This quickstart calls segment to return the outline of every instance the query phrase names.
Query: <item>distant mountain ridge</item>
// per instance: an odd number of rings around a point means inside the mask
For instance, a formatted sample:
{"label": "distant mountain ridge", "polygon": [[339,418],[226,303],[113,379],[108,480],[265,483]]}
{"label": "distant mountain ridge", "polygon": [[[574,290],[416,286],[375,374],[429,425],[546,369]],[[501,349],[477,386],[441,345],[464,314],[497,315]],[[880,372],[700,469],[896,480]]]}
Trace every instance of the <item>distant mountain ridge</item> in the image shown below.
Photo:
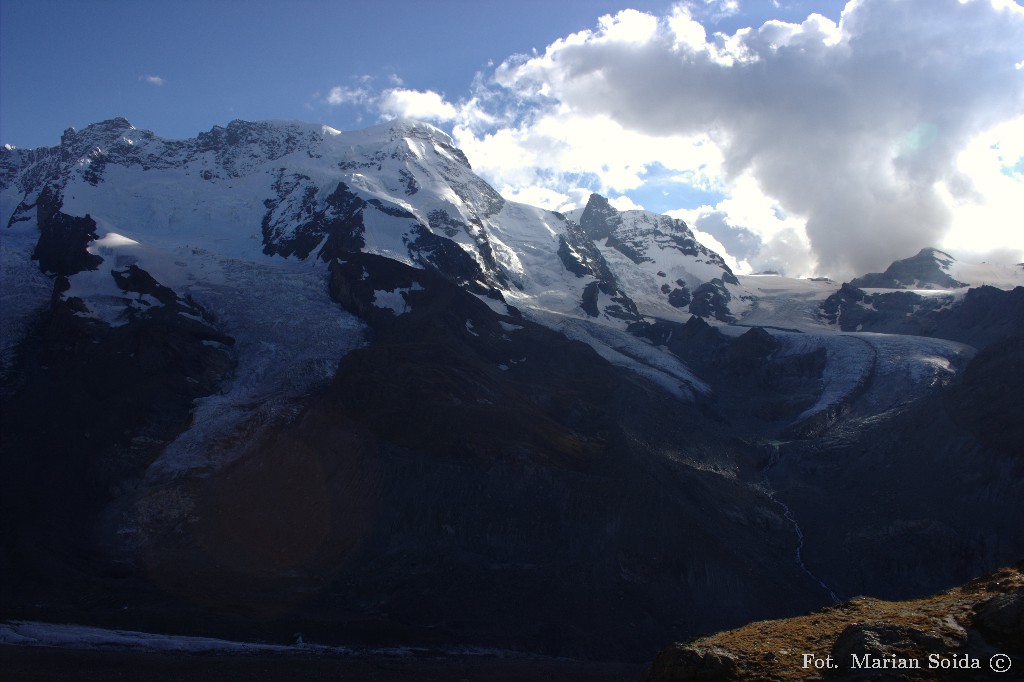
{"label": "distant mountain ridge", "polygon": [[[697,243],[684,223],[663,217],[646,232],[637,230],[629,213],[624,228],[618,212],[595,194],[586,229],[555,213],[507,202],[473,172],[465,157],[444,132],[419,121],[401,120],[349,134],[302,123],[234,121],[188,140],[164,140],[119,118],[64,132],[60,146],[35,150],[0,150],[0,187],[4,192],[3,210],[8,227],[33,220],[42,195],[68,215],[90,214],[101,222],[100,231],[113,231],[146,245],[172,244],[172,237],[225,255],[259,258],[246,244],[257,234],[264,253],[302,260],[314,256],[326,262],[347,250],[364,250],[433,268],[481,293],[499,291],[523,302],[566,311],[582,308],[590,315],[635,320],[646,310],[687,308],[693,300],[693,313],[733,320],[744,293],[722,258]],[[559,289],[575,293],[574,300],[537,302],[560,279]],[[655,270],[642,277],[605,261],[623,255],[632,259],[633,270]],[[598,228],[597,205],[603,206],[605,224]],[[552,236],[538,242],[538,227]],[[176,184],[185,191],[162,192]],[[670,252],[676,256],[658,266]]]}
{"label": "distant mountain ridge", "polygon": [[[933,248],[925,248],[913,257],[895,261],[882,273],[872,273],[851,280],[821,303],[821,318],[846,332],[869,332],[942,338],[968,343],[979,348],[1019,333],[1024,327],[1024,287],[1009,285],[1015,280],[1011,268],[984,264],[970,265],[957,262],[951,255]],[[967,289],[969,285],[954,278],[952,274],[971,279],[976,287]],[[988,276],[999,286],[992,286],[984,282]]]}
{"label": "distant mountain ridge", "polygon": [[851,285],[860,288],[912,289],[953,289],[969,286],[949,276],[948,269],[956,262],[952,256],[935,248],[927,247],[918,252],[915,256],[895,261],[882,273],[872,273],[850,280]]}

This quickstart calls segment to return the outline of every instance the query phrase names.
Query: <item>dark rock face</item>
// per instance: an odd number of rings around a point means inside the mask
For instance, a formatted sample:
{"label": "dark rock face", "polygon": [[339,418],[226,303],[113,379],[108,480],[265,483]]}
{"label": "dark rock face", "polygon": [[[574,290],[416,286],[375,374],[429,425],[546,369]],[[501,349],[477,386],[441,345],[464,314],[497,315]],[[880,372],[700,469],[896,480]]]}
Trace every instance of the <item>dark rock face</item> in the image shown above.
{"label": "dark rock face", "polygon": [[204,311],[156,282],[148,273],[133,266],[114,275],[123,291],[150,293],[164,304],[130,314],[123,325],[114,327],[75,314],[79,302],[57,298],[23,345],[21,369],[10,378],[0,406],[0,511],[4,519],[0,541],[0,599],[11,612],[44,604],[59,611],[65,606],[114,599],[117,594],[134,594],[140,587],[120,560],[109,554],[115,529],[103,527],[104,509],[132,496],[150,463],[166,444],[189,425],[193,400],[216,390],[234,366],[228,350],[233,341],[198,319]]}
{"label": "dark rock face", "polygon": [[[850,625],[840,635],[832,649],[831,656],[836,665],[831,676],[845,676],[864,669],[855,663],[876,660],[884,663],[887,659],[909,659],[926,663],[930,654],[936,654],[945,657],[963,648],[967,642],[966,632],[961,631],[962,637],[945,636],[906,626],[866,625]],[[874,678],[878,673],[868,669],[861,676]]]}
{"label": "dark rock face", "polygon": [[[581,306],[590,317],[597,317],[603,313],[612,317],[632,321],[640,320],[641,318],[634,302],[620,289],[618,281],[586,229],[569,221],[566,225],[565,234],[559,236],[558,256],[567,270],[579,277],[591,276],[596,280],[587,284],[582,295]],[[598,304],[598,292],[608,295],[612,300],[602,310]],[[599,219],[593,216],[587,221],[593,223]]]}
{"label": "dark rock face", "polygon": [[725,322],[736,322],[727,305],[732,296],[725,287],[722,280],[717,278],[702,284],[694,291],[689,309],[692,314],[702,317],[710,317]]}
{"label": "dark rock face", "polygon": [[821,392],[821,379],[826,363],[826,355],[823,349],[807,353],[777,357],[779,344],[767,331],[758,327],[752,328],[738,338],[730,339],[699,317],[692,317],[686,324],[663,321],[633,323],[628,329],[633,334],[647,339],[656,345],[665,345],[668,350],[682,360],[711,386],[713,397],[704,401],[704,407],[720,418],[728,421],[737,432],[751,437],[770,438],[781,436],[801,413],[816,402]]}
{"label": "dark rock face", "polygon": [[1018,654],[1024,653],[1024,589],[1017,590],[997,595],[976,606],[975,611],[974,625],[994,639],[1009,651]]}
{"label": "dark rock face", "polygon": [[953,289],[968,286],[952,278],[943,268],[951,265],[955,261],[950,255],[932,248],[925,248],[913,257],[893,262],[884,273],[871,273],[850,282],[852,286],[860,288],[884,288],[899,289],[908,288],[931,289]]}
{"label": "dark rock face", "polygon": [[[160,284],[146,271],[133,264],[122,270],[113,270],[111,273],[118,287],[123,291],[151,295],[162,304],[175,306],[179,300],[173,290]],[[199,312],[192,309],[184,308],[190,313]]]}
{"label": "dark rock face", "polygon": [[660,653],[654,663],[641,677],[641,682],[669,681],[690,682],[725,682],[743,679],[734,658],[726,651],[717,647],[708,647],[693,645],[673,645]]}
{"label": "dark rock face", "polygon": [[417,225],[412,231],[414,238],[406,244],[415,261],[426,267],[441,273],[450,281],[460,284],[477,293],[484,294],[501,301],[501,293],[495,289],[476,260],[454,242],[439,236]]}
{"label": "dark rock face", "polygon": [[595,281],[587,284],[583,292],[581,306],[588,316],[593,317],[597,317],[601,314],[597,306],[599,287],[599,282]]}
{"label": "dark rock face", "polygon": [[844,331],[858,331],[901,334],[949,339],[981,348],[1007,336],[1024,334],[1024,287],[1017,287],[1010,292],[987,286],[969,289],[961,301],[955,302],[952,296],[924,296],[908,291],[869,294],[849,284],[843,284],[842,288],[822,303],[823,318],[837,325]]}
{"label": "dark rock face", "polygon": [[[320,243],[324,244],[319,254],[325,261],[342,253],[361,249],[365,245],[364,236],[363,212],[368,204],[350,191],[345,183],[340,183],[321,205],[318,199],[319,190],[306,176],[296,175],[285,178],[282,171],[272,187],[279,198],[265,201],[267,212],[262,221],[264,251],[267,255],[296,256],[304,260]],[[296,212],[303,217],[296,226],[294,218]]]}
{"label": "dark rock face", "polygon": [[[691,303],[692,297],[684,282],[682,285],[667,292],[670,305],[677,308],[684,308]],[[667,285],[663,285],[663,289],[668,287]]]}
{"label": "dark rock face", "polygon": [[582,277],[592,273],[585,256],[569,246],[568,242],[564,236],[560,235],[557,253],[564,267],[578,277]]}
{"label": "dark rock face", "polygon": [[1024,383],[1024,336],[1014,336],[992,344],[977,355],[967,368],[962,381],[950,390],[947,403],[960,423],[976,438],[987,446],[1012,456],[1024,455],[1024,422],[1020,418],[1024,413],[1024,392],[1020,391]]}
{"label": "dark rock face", "polygon": [[[1024,512],[1024,463],[1016,455],[1020,447],[1007,451],[991,447],[985,434],[960,425],[976,426],[978,418],[954,385],[911,403],[880,414],[844,419],[817,435],[780,444],[778,461],[767,474],[781,499],[786,500],[801,523],[808,547],[803,559],[841,598],[863,593],[896,600],[930,592],[970,579],[994,565],[1011,564],[1024,538],[1024,531],[1016,521]],[[985,411],[995,415],[1014,408],[1018,397],[1005,394],[989,403]],[[928,558],[938,554],[946,558],[940,565]],[[976,492],[967,500],[964,495],[965,485]]]}
{"label": "dark rock face", "polygon": [[40,236],[32,257],[38,261],[42,270],[65,277],[84,270],[94,270],[104,260],[99,256],[91,254],[87,251],[88,242],[98,238],[95,231],[96,225],[89,215],[82,218],[70,216],[60,211],[62,202],[59,194],[47,187],[40,195],[36,204],[38,224],[40,228]]}
{"label": "dark rock face", "polygon": [[565,236],[560,236],[558,254],[567,270],[579,276],[591,275],[604,284],[606,288],[614,288],[617,284],[616,280],[603,256],[592,240],[583,228],[572,223],[567,223]]}
{"label": "dark rock face", "polygon": [[595,241],[610,238],[621,223],[621,218],[618,211],[610,205],[607,199],[597,194],[591,194],[580,220],[580,225],[588,238]]}

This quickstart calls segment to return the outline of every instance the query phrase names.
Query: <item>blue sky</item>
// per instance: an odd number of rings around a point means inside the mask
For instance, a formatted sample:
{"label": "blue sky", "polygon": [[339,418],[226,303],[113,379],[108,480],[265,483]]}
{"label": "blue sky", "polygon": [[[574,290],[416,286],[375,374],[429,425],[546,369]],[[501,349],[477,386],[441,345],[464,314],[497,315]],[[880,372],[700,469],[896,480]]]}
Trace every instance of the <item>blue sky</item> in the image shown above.
{"label": "blue sky", "polygon": [[326,2],[306,0],[197,2],[0,0],[0,142],[26,148],[57,144],[62,130],[119,115],[164,137],[185,138],[235,119],[299,119],[351,130],[401,115],[424,118],[452,134],[480,174],[508,197],[565,210],[599,190],[622,208],[638,206],[683,217],[712,246],[728,253],[740,270],[772,268],[795,274],[862,272],[930,245],[977,252],[999,250],[1024,258],[1022,159],[1024,147],[1024,8],[1010,0],[878,0],[839,1],[739,0],[500,2],[489,0]]}
{"label": "blue sky", "polygon": [[[106,0],[3,0],[0,4],[0,121],[2,142],[27,147],[56,144],[63,129],[121,115],[166,137],[187,137],[234,119],[315,119],[344,129],[360,125],[355,110],[316,106],[314,94],[368,75],[383,85],[396,75],[407,87],[434,90],[455,98],[467,94],[475,73],[490,61],[501,61],[513,53],[541,49],[561,35],[593,25],[599,15],[622,8],[617,2],[483,2],[467,0],[346,2],[186,1],[173,3]],[[640,7],[663,11],[668,2],[640,2]],[[159,77],[163,85],[144,80],[145,76]]]}
{"label": "blue sky", "polygon": [[[320,101],[335,85],[353,86],[369,75],[381,89],[399,79],[406,88],[437,91],[453,101],[468,96],[475,74],[516,54],[540,50],[561,36],[595,26],[599,17],[629,7],[659,14],[668,13],[671,1],[572,0],[500,2],[496,0],[382,0],[357,2],[237,0],[160,2],[149,0],[0,0],[0,142],[24,148],[56,144],[63,129],[120,115],[165,137],[187,137],[237,118],[315,120],[344,130],[375,123],[375,114],[352,107],[325,107]],[[747,19],[765,19],[770,9],[776,16],[806,16],[805,3],[787,3],[787,10],[775,10],[770,1],[746,3],[759,12],[715,18],[709,10],[708,25],[737,26]],[[842,2],[815,3],[837,19]]]}

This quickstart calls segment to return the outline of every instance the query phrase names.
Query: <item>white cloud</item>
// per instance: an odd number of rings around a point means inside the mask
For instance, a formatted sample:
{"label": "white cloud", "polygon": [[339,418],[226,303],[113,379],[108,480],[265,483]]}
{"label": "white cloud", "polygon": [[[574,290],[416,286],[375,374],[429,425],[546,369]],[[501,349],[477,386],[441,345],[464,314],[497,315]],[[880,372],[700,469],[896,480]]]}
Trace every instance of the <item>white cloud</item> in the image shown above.
{"label": "white cloud", "polygon": [[328,104],[334,106],[345,104],[363,105],[370,101],[372,96],[370,91],[364,87],[356,87],[352,88],[338,85],[331,88],[324,100]]}
{"label": "white cloud", "polygon": [[658,138],[627,129],[608,116],[584,116],[568,109],[554,108],[536,114],[517,126],[500,126],[493,132],[477,132],[482,127],[464,117],[454,127],[453,136],[472,161],[475,170],[499,187],[522,189],[535,186],[561,191],[585,182],[590,189],[607,195],[618,194],[643,186],[649,166],[661,159],[671,159],[671,169],[679,180],[695,186],[711,187],[720,171],[721,156],[718,150],[706,137],[676,136]]}
{"label": "white cloud", "polygon": [[951,228],[944,243],[947,248],[962,251],[980,252],[1006,250],[1014,253],[1013,262],[1020,262],[1024,257],[1024,245],[1021,240],[1024,229],[1024,121],[1023,116],[1005,122],[975,137],[957,157],[956,166],[961,174],[959,183],[949,183],[941,190],[941,196],[953,218]]}
{"label": "white cloud", "polygon": [[668,26],[677,47],[685,47],[692,51],[705,49],[707,37],[706,31],[700,23],[694,20],[690,11],[685,6],[676,6],[667,20]]}
{"label": "white cloud", "polygon": [[603,40],[619,43],[641,45],[648,43],[656,36],[658,29],[658,21],[656,17],[633,9],[626,9],[613,16],[609,15],[602,16],[599,20],[600,31]]}
{"label": "white cloud", "polygon": [[153,85],[160,86],[165,85],[166,81],[165,79],[157,75],[144,75],[139,77],[139,81],[140,80]]}
{"label": "white cloud", "polygon": [[383,117],[388,118],[403,117],[422,119],[434,121],[449,121],[455,119],[457,115],[456,107],[448,102],[438,93],[430,90],[422,91],[399,88],[393,88],[383,92],[379,101],[378,107]]}
{"label": "white cloud", "polygon": [[507,199],[554,211],[565,212],[585,205],[592,193],[590,189],[576,187],[560,192],[536,185],[523,188],[515,188],[507,185],[502,187],[501,192]]}
{"label": "white cloud", "polygon": [[609,198],[609,204],[616,209],[620,211],[635,210],[643,210],[643,206],[634,202],[630,197],[623,195]]}
{"label": "white cloud", "polygon": [[[695,19],[734,11],[729,2],[685,2],[661,18],[631,10],[601,18],[595,29],[571,34],[552,43],[542,53],[508,59],[479,81],[471,101],[443,114],[476,169],[506,192],[540,195],[543,189],[568,200],[567,188],[583,186],[609,193],[625,193],[642,186],[649,168],[657,164],[698,187],[725,192],[726,199],[691,219],[722,213],[732,228],[744,228],[761,239],[760,255],[750,255],[750,263],[773,261],[791,273],[818,270],[836,277],[884,268],[890,261],[967,234],[965,225],[980,220],[1007,226],[1024,213],[1020,179],[991,153],[993,143],[1007,156],[1009,129],[995,127],[1024,113],[1024,81],[1020,78],[1024,39],[1024,11],[1005,0],[854,0],[847,5],[838,24],[814,13],[801,23],[771,21],[730,34],[711,34]],[[1024,248],[1024,232],[1017,223],[1016,231],[989,229],[988,241]]]}

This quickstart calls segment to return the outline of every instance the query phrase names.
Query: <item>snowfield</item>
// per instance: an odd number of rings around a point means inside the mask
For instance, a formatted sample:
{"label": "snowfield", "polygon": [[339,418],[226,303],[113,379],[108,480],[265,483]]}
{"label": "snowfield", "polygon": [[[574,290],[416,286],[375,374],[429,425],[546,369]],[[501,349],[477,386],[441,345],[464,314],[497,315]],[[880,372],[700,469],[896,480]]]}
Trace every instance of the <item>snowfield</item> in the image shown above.
{"label": "snowfield", "polygon": [[[290,416],[299,398],[331,379],[339,358],[364,343],[364,324],[332,302],[326,292],[327,267],[316,255],[327,240],[325,233],[306,258],[267,255],[264,228],[275,230],[277,240],[296,240],[332,214],[331,194],[343,183],[360,202],[364,250],[423,268],[410,244],[423,235],[445,238],[471,257],[508,301],[530,319],[590,345],[605,359],[651,380],[677,398],[691,401],[711,388],[673,355],[625,332],[626,321],[606,314],[590,317],[581,305],[585,289],[598,280],[571,272],[558,253],[571,220],[581,220],[583,208],[564,215],[503,199],[476,175],[445,133],[427,124],[404,119],[350,133],[297,122],[236,122],[187,141],[167,141],[117,118],[65,136],[66,144],[43,151],[40,162],[70,175],[60,188],[65,214],[93,217],[98,237],[88,250],[104,259],[98,269],[72,275],[66,295],[83,299],[92,318],[114,326],[127,323],[128,314],[161,305],[153,296],[123,293],[110,273],[137,264],[163,285],[203,306],[218,329],[236,339],[234,376],[219,393],[197,401],[191,428],[170,445],[149,470],[152,478],[224,465],[216,443]],[[971,347],[929,339],[838,332],[820,318],[820,302],[839,289],[837,282],[749,274],[724,285],[739,326],[711,323],[733,337],[753,326],[765,326],[781,343],[783,356],[824,348],[828,357],[819,400],[800,419],[828,410],[860,390],[878,407],[897,402],[950,379],[972,355]],[[665,292],[683,282],[689,290],[723,275],[721,257],[694,242],[685,224],[644,211],[625,211],[612,214],[615,239],[595,239],[596,253],[641,313],[685,323],[690,314],[669,304]],[[0,239],[0,370],[10,366],[16,345],[50,300],[53,280],[29,260],[39,233],[31,200],[45,172],[8,175],[0,195],[4,220],[13,220]],[[1010,286],[1024,282],[1022,268],[954,263],[951,273],[962,281]],[[407,308],[401,291],[378,290],[373,304],[401,315]],[[36,154],[5,149],[8,168]],[[68,169],[61,166],[71,148],[82,154]],[[614,302],[601,290],[596,296],[599,311]],[[494,309],[505,307],[483,298]]]}

